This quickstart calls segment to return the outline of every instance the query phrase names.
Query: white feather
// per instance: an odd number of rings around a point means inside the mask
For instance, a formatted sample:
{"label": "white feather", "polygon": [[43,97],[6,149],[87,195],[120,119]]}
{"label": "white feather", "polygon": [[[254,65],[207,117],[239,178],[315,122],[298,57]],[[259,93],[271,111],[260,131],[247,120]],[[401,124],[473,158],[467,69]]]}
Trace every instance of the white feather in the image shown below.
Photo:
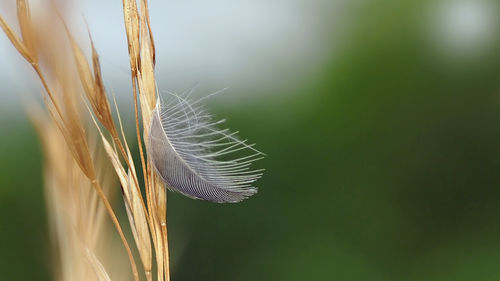
{"label": "white feather", "polygon": [[[262,158],[264,154],[253,148],[253,144],[247,144],[246,140],[240,141],[236,136],[237,132],[232,133],[227,129],[220,129],[216,127],[225,120],[214,121],[210,114],[206,112],[201,103],[206,97],[193,102],[189,100],[190,91],[184,97],[170,92],[163,101],[158,100],[150,126],[150,135],[148,145],[148,155],[157,172],[169,188],[192,198],[221,203],[232,202],[238,202],[256,193],[258,189],[252,184],[262,176],[262,170],[252,170],[250,166],[253,162]],[[247,155],[234,159],[226,159],[237,152],[241,153],[242,150]]]}

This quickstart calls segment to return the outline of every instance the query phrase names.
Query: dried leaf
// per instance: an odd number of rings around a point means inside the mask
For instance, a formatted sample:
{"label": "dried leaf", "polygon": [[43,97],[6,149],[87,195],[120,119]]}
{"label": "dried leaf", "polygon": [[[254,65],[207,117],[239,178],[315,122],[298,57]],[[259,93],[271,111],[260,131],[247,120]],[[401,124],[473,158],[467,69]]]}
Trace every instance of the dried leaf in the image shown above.
{"label": "dried leaf", "polygon": [[26,47],[29,51],[32,56],[34,61],[38,61],[36,42],[37,41],[33,27],[30,14],[28,1],[24,0],[17,0],[17,9],[18,21],[20,26],[22,38],[24,43]]}
{"label": "dried leaf", "polygon": [[124,19],[128,43],[128,48],[132,73],[133,76],[135,77],[138,66],[139,60],[139,52],[140,48],[139,43],[139,17],[136,0],[122,0],[123,5]]}
{"label": "dried leaf", "polygon": [[109,102],[106,93],[102,76],[98,53],[95,48],[94,43],[89,33],[91,43],[92,51],[92,58],[94,74],[94,87],[95,91],[93,95],[87,95],[90,101],[93,108],[94,112],[97,116],[99,120],[104,126],[111,134],[115,138],[119,137],[113,120]]}
{"label": "dried leaf", "polygon": [[[117,152],[113,149],[100,130],[99,131],[106,152],[113,166],[122,186],[123,195],[128,218],[130,225],[144,268],[146,272],[151,272],[152,268],[152,251],[148,224],[142,203],[142,197],[138,192],[139,188],[135,185],[136,181],[133,177],[130,171],[126,173],[119,159]],[[129,152],[128,157],[132,164],[133,162],[132,157]]]}
{"label": "dried leaf", "polygon": [[111,281],[111,280],[104,267],[97,257],[87,248],[85,248],[85,251],[86,257],[94,272],[99,281]]}
{"label": "dried leaf", "polygon": [[0,17],[0,26],[3,30],[13,45],[24,58],[29,62],[33,64],[36,63],[36,62],[33,55],[29,52],[29,50],[23,43],[1,16]]}

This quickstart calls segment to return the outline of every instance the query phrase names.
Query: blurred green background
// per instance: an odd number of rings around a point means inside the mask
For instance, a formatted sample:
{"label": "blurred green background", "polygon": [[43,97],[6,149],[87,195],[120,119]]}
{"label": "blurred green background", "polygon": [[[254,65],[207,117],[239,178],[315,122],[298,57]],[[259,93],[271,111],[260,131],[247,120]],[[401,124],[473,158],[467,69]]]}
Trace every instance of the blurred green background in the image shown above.
{"label": "blurred green background", "polygon": [[[218,117],[227,117],[229,127],[238,129],[269,156],[258,165],[266,168],[265,176],[258,182],[259,194],[237,205],[220,205],[188,199],[168,192],[168,221],[173,281],[208,280],[454,280],[500,280],[500,76],[499,3],[492,1],[411,1],[375,0],[357,2],[348,11],[349,24],[340,42],[336,41],[335,27],[323,29],[323,34],[336,50],[325,56],[293,87],[277,86],[255,91],[250,85],[243,90],[245,103],[215,103],[210,106]],[[49,248],[42,188],[40,147],[34,131],[22,116],[3,112],[0,122],[2,135],[0,142],[0,280],[50,280]]]}

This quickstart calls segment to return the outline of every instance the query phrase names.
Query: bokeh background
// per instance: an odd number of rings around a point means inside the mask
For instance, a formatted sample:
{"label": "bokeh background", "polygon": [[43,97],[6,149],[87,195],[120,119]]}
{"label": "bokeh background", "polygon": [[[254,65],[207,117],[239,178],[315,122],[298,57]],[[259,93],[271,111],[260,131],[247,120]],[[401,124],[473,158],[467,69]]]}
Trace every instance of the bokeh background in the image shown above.
{"label": "bokeh background", "polygon": [[[150,0],[152,25],[158,49],[157,72],[160,90],[182,91],[197,84],[196,94],[203,95],[228,87],[225,93],[210,100],[210,107],[217,116],[227,118],[229,126],[240,131],[269,156],[258,165],[267,168],[258,195],[237,205],[218,205],[188,199],[173,193],[168,193],[168,221],[172,266],[172,280],[385,280],[500,280],[500,2],[491,0],[256,0],[172,1]],[[42,157],[37,136],[24,115],[19,96],[26,92],[41,91],[37,81],[2,33],[0,37],[0,133],[0,280],[50,280],[50,258],[42,184]],[[85,45],[83,17],[87,19],[103,64],[103,72],[108,88],[117,93],[125,119],[130,121],[132,112],[127,53],[120,1],[89,0],[74,4],[72,21],[73,28],[80,31]],[[1,1],[0,12],[10,23],[15,21],[14,1]]]}

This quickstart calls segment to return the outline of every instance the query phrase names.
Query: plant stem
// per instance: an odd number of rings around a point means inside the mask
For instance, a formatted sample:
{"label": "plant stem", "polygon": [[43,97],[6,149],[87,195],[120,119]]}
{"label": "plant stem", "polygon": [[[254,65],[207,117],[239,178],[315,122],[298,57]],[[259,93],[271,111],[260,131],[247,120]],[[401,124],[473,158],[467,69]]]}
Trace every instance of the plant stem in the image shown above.
{"label": "plant stem", "polygon": [[134,281],[139,281],[139,277],[136,264],[130,247],[125,237],[121,227],[115,214],[99,183],[95,179],[91,180],[92,184],[95,188],[100,198],[104,204],[107,211],[116,228],[123,243],[125,247],[132,267],[132,271],[134,276]]}

